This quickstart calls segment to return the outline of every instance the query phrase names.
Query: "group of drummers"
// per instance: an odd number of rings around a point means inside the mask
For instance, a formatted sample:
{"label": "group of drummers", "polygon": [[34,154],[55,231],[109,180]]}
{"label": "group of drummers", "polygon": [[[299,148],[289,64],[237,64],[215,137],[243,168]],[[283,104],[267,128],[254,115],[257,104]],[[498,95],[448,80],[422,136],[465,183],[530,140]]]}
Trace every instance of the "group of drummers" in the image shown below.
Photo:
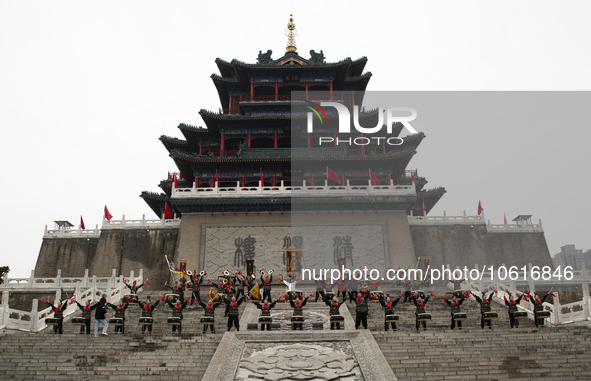
{"label": "group of drummers", "polygon": [[[161,301],[166,303],[172,310],[167,322],[171,327],[173,333],[182,333],[183,310],[190,304],[197,303],[204,309],[204,314],[200,321],[205,335],[208,329],[215,334],[214,320],[215,310],[224,303],[228,332],[234,327],[239,331],[239,307],[245,300],[252,303],[261,311],[259,320],[260,330],[270,330],[272,323],[271,311],[279,301],[289,302],[293,312],[291,319],[292,330],[303,330],[304,318],[303,309],[310,297],[323,302],[329,307],[330,329],[340,330],[345,319],[340,313],[340,306],[348,300],[355,305],[355,328],[362,326],[366,329],[369,310],[369,302],[378,302],[384,310],[384,330],[391,328],[396,331],[400,316],[395,313],[395,307],[401,298],[415,305],[415,325],[417,332],[421,326],[426,330],[428,321],[432,319],[425,306],[433,295],[420,290],[411,291],[405,283],[402,295],[394,299],[378,289],[379,284],[372,284],[351,282],[345,285],[340,282],[335,288],[326,282],[316,281],[316,292],[304,298],[302,292],[295,290],[295,285],[299,279],[289,281],[281,279],[288,287],[288,292],[273,301],[271,295],[272,270],[267,273],[262,271],[258,280],[255,275],[243,276],[240,272],[232,273],[227,270],[215,282],[209,279],[205,282],[206,271],[198,273],[189,271],[172,285],[163,284],[172,291],[154,302],[148,298],[142,303],[137,296],[137,292],[144,284],[125,284],[130,291],[117,305],[106,303],[104,299],[93,305],[88,300],[84,306],[76,302],[83,315],[72,319],[73,324],[80,325],[80,332],[90,334],[91,313],[99,306],[102,311],[100,317],[104,318],[105,310],[109,307],[114,311],[114,315],[109,321],[115,328],[115,333],[125,334],[125,313],[130,304],[136,304],[141,310],[139,321],[142,332],[151,333],[154,322],[153,311]],[[498,314],[492,311],[490,304],[497,291],[493,289],[488,296],[484,292],[477,295],[469,291],[455,290],[451,299],[442,296],[444,302],[449,306],[451,315],[451,329],[462,328],[462,321],[467,319],[467,315],[461,311],[461,306],[464,301],[472,296],[480,304],[481,328],[492,328],[492,320],[498,319]],[[517,306],[523,298],[533,303],[536,326],[544,325],[544,319],[549,318],[549,312],[543,310],[543,304],[548,295],[554,296],[551,292],[540,299],[538,295],[523,294],[516,299],[510,293],[505,301],[508,311],[511,328],[518,327],[520,319],[527,318],[527,312],[519,310]],[[46,319],[47,323],[54,326],[54,332],[62,334],[63,313],[69,301],[52,306],[55,317]],[[202,302],[200,293],[201,288],[206,285],[210,288],[207,303]],[[257,287],[263,290],[262,296],[251,291]],[[187,290],[191,291],[190,297],[184,297]],[[94,318],[99,319],[98,310]],[[107,333],[105,324],[103,334]],[[95,336],[98,328],[96,323]]]}

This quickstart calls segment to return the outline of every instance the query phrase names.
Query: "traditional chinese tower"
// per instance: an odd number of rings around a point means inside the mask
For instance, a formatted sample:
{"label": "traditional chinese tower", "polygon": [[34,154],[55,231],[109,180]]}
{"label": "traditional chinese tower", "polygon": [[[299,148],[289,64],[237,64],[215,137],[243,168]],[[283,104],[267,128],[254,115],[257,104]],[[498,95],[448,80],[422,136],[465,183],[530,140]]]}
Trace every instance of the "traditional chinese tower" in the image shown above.
{"label": "traditional chinese tower", "polygon": [[[387,230],[399,230],[390,239],[400,242],[400,234],[405,235],[403,248],[395,249],[384,240],[385,264],[394,265],[392,251],[407,250],[403,265],[415,260],[406,218],[407,214],[421,215],[431,209],[445,192],[443,188],[424,191],[425,179],[417,176],[417,171],[405,169],[424,137],[422,133],[406,136],[402,145],[395,146],[373,142],[368,145],[319,147],[318,136],[336,136],[336,122],[331,129],[320,128],[311,133],[292,125],[292,108],[294,103],[329,101],[338,102],[351,108],[354,104],[361,105],[371,74],[363,71],[368,58],[347,59],[327,64],[322,50],[318,53],[311,49],[309,58],[304,58],[297,52],[295,23],[290,16],[286,32],[288,40],[285,55],[273,60],[271,50],[259,54],[256,63],[248,64],[234,59],[230,62],[215,59],[221,75],[211,75],[219,95],[221,106],[219,112],[204,110],[199,112],[204,124],[200,127],[184,124],[177,126],[185,139],[164,136],[160,138],[179,170],[159,183],[164,193],[143,192],[141,196],[159,217],[165,212],[165,202],[176,216],[182,216],[177,255],[189,258],[189,267],[208,267],[203,258],[208,231],[218,224],[267,224],[266,228],[281,227],[294,221],[294,209],[330,215],[326,220],[334,220],[335,212],[349,212],[349,221],[363,221],[368,218],[358,213],[389,212],[398,219],[382,230],[389,237]],[[362,125],[376,125],[378,110],[362,111],[358,119]],[[327,167],[336,174],[341,184],[327,179]],[[381,187],[370,187],[370,168]],[[353,129],[347,137],[358,138],[364,136]],[[402,124],[396,124],[393,137],[401,132]],[[247,230],[242,235],[256,234],[256,229]],[[336,118],[332,113],[327,119]]]}

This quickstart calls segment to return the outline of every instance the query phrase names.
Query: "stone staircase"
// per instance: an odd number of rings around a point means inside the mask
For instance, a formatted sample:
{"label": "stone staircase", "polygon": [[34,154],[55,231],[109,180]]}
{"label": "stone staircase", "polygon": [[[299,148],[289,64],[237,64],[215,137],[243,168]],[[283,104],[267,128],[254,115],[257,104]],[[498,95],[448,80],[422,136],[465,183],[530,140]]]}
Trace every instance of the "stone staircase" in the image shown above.
{"label": "stone staircase", "polygon": [[[463,305],[462,311],[469,314],[462,331],[449,329],[449,309],[438,293],[429,302],[425,308],[433,317],[426,331],[416,331],[414,325],[414,305],[400,301],[395,309],[401,318],[398,331],[383,332],[383,308],[376,302],[370,303],[369,328],[398,380],[499,380],[503,379],[526,380],[591,380],[590,356],[591,350],[591,332],[585,327],[548,327],[537,330],[532,321],[522,319],[520,329],[510,329],[505,308],[493,302],[492,308],[499,313],[500,318],[493,323],[493,329],[480,329],[479,305],[469,299]],[[154,312],[155,326],[151,335],[141,333],[138,323],[141,310],[132,304],[127,311],[126,335],[114,334],[114,328],[109,326],[108,337],[79,334],[79,327],[66,322],[63,336],[50,333],[6,335],[0,338],[0,380],[31,380],[164,380],[201,380],[226,330],[223,305],[216,310],[216,334],[201,335],[203,309],[195,304],[184,309],[183,334],[173,334],[166,321],[172,310],[161,302]],[[140,297],[143,302],[149,293],[152,300],[157,300],[162,293],[143,292]],[[301,333],[311,338],[318,337],[318,330]],[[347,306],[354,317],[354,305],[347,302]],[[240,307],[242,317],[246,303]],[[246,332],[246,327],[241,327],[241,332]],[[311,297],[310,306],[315,304]]]}
{"label": "stone staircase", "polygon": [[[203,336],[200,319],[203,315],[203,309],[196,304],[189,306],[184,310],[183,333],[172,335],[170,326],[166,323],[167,317],[171,315],[171,308],[161,302],[153,314],[155,323],[152,334],[142,333],[138,322],[141,312],[138,306],[131,304],[126,313],[126,335],[115,334],[113,325],[108,327],[108,337],[79,334],[80,327],[65,322],[62,336],[53,334],[51,328],[40,334],[17,334],[0,337],[0,379],[31,380],[39,379],[52,380],[87,380],[91,379],[110,380],[200,380],[204,373],[227,327],[227,320],[224,316],[224,304],[217,308],[215,323],[216,335],[209,332]],[[162,293],[155,293],[150,297],[153,301],[158,299]],[[149,293],[141,293],[139,299],[143,302]],[[113,312],[109,312],[107,319],[113,316]],[[94,330],[94,317],[90,327]],[[245,304],[239,308],[242,313]]]}
{"label": "stone staircase", "polygon": [[[462,311],[467,313],[468,319],[463,322],[463,330],[450,330],[450,308],[443,302],[441,292],[433,294],[426,306],[426,311],[432,315],[433,320],[429,322],[427,330],[415,331],[414,304],[399,302],[395,308],[401,319],[398,332],[384,332],[383,320],[384,316],[383,308],[376,302],[371,302],[368,325],[389,364],[399,380],[500,380],[504,379],[521,380],[591,380],[591,340],[591,331],[585,327],[552,327],[536,328],[534,322],[528,319],[521,319],[519,328],[511,329],[506,308],[495,302],[491,303],[492,310],[499,314],[499,319],[493,321],[493,329],[480,329],[479,304],[471,297],[462,304]],[[346,302],[353,316],[355,304]],[[447,292],[445,297],[450,298],[452,292]]]}

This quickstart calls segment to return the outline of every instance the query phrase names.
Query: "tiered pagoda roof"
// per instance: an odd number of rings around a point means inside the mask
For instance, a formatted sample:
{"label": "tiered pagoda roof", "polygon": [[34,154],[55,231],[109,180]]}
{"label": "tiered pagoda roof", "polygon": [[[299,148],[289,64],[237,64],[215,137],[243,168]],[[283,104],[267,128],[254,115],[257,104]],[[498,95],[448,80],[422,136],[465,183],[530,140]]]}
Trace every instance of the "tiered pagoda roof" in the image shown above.
{"label": "tiered pagoda roof", "polygon": [[[259,53],[256,63],[247,63],[234,59],[229,62],[219,58],[215,61],[220,73],[211,76],[218,92],[221,106],[220,113],[203,109],[199,111],[205,127],[200,127],[181,123],[178,127],[184,139],[162,135],[160,139],[179,170],[177,188],[213,187],[219,176],[220,183],[247,186],[257,183],[262,172],[266,184],[291,186],[292,181],[314,185],[314,177],[322,177],[312,165],[331,166],[342,178],[357,184],[365,182],[358,176],[369,168],[387,184],[412,185],[412,180],[405,169],[425,136],[421,133],[406,136],[400,146],[372,144],[365,147],[319,147],[310,145],[310,138],[304,133],[292,131],[292,122],[305,119],[305,115],[293,115],[290,108],[299,102],[329,100],[339,102],[345,105],[362,104],[363,93],[367,86],[372,73],[364,72],[367,61],[366,56],[355,60],[346,58],[337,62],[327,63],[323,52],[310,51],[310,59],[298,55],[292,36],[285,55],[272,60],[272,52]],[[170,177],[159,184],[164,193],[143,192],[141,196],[158,216],[163,213],[165,201],[178,216],[183,212],[210,212],[229,210],[239,211],[245,209],[236,205],[253,205],[263,202],[259,199],[235,198],[231,201],[204,197],[176,199],[171,200],[172,188]],[[426,178],[415,176],[417,194],[412,197],[398,197],[394,209],[404,208],[408,213],[421,214],[424,203],[428,212],[445,192],[443,188],[425,190]],[[379,110],[360,111],[360,124],[374,126],[378,123]],[[261,207],[267,210],[290,211],[289,200],[284,199],[280,205]],[[330,126],[338,125],[336,111],[331,109],[325,113]],[[290,177],[292,163],[303,170],[299,178]],[[395,123],[390,136],[399,136],[403,128],[402,123]],[[314,132],[336,134],[326,125]],[[353,208],[367,208],[368,200],[360,201]],[[374,197],[374,207],[384,201]],[[360,136],[353,129],[350,137]],[[382,210],[389,210],[388,206],[379,205]],[[318,210],[323,205],[309,206]],[[332,201],[338,203],[338,197]]]}

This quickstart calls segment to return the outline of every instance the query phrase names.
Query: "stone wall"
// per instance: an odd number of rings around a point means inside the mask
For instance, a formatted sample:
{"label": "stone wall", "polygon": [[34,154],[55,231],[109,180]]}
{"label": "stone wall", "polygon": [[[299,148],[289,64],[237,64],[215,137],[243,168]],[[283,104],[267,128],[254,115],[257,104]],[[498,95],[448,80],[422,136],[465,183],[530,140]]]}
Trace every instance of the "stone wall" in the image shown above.
{"label": "stone wall", "polygon": [[234,260],[236,250],[235,239],[251,237],[255,239],[255,264],[257,268],[274,269],[282,273],[285,269],[283,262],[284,237],[303,236],[305,268],[334,268],[334,237],[350,236],[353,247],[353,267],[366,266],[382,270],[389,266],[394,267],[413,262],[415,257],[405,212],[391,212],[349,213],[318,213],[272,214],[266,213],[210,215],[183,214],[175,260],[186,258],[190,269],[204,269],[211,274],[216,274],[225,268],[235,269]]}
{"label": "stone wall", "polygon": [[440,267],[446,264],[450,264],[451,268],[467,266],[471,268],[476,264],[481,266],[486,265],[498,266],[504,263],[508,266],[516,266],[521,267],[530,263],[539,266],[552,266],[552,262],[545,238],[544,233],[519,233],[515,232],[499,233],[488,233],[486,226],[482,225],[459,225],[452,225],[410,226],[411,233],[416,255],[431,257],[431,267]]}
{"label": "stone wall", "polygon": [[84,270],[88,269],[90,275],[95,275],[101,277],[111,276],[112,269],[118,269],[117,274],[129,274],[132,269],[137,276],[139,269],[144,269],[144,278],[149,278],[153,287],[162,288],[162,284],[169,279],[169,274],[164,256],[173,257],[175,252],[179,232],[177,228],[157,229],[122,229],[102,230],[99,238],[82,239],[62,238],[44,238],[35,269],[35,277],[55,277],[58,269],[62,270],[62,277],[79,277],[84,275]]}

